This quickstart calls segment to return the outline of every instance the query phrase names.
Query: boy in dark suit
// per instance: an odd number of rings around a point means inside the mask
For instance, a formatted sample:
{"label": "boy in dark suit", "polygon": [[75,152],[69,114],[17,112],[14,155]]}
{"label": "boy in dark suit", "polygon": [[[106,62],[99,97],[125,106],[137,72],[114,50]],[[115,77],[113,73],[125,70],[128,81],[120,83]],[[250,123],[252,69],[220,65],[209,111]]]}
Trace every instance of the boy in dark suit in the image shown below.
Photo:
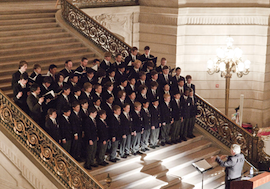
{"label": "boy in dark suit", "polygon": [[89,116],[84,119],[83,122],[84,131],[86,144],[87,156],[84,166],[84,167],[89,170],[93,169],[90,167],[97,167],[98,165],[94,163],[95,156],[96,154],[98,137],[97,132],[97,125],[96,120],[97,112],[95,108],[94,107],[90,107],[92,108],[89,108]]}
{"label": "boy in dark suit", "polygon": [[123,109],[123,107],[126,102],[126,92],[124,91],[119,91],[117,95],[117,97],[114,101],[115,106],[116,105],[118,105],[122,108],[120,109]]}
{"label": "boy in dark suit", "polygon": [[120,153],[124,158],[131,154],[131,133],[133,132],[132,125],[132,118],[130,112],[130,105],[126,103],[125,103],[123,107],[123,111],[121,115],[120,114],[121,124],[122,129],[123,128],[125,136],[126,134],[126,139],[122,138],[125,140],[121,140],[124,142],[125,141],[125,143],[121,143],[120,149]]}
{"label": "boy in dark suit", "polygon": [[121,124],[120,113],[121,115],[121,107],[117,105],[114,105],[113,108],[114,115],[110,118],[109,127],[109,132],[110,130],[112,144],[111,149],[110,160],[111,162],[115,162],[120,159],[117,158],[117,151],[116,153],[118,146],[119,142],[124,136],[122,135]]}
{"label": "boy in dark suit", "polygon": [[104,78],[102,79],[102,83],[101,84],[103,85],[107,82],[112,82],[114,85],[114,87],[116,82],[115,77],[115,69],[111,68],[113,69],[110,69],[107,71],[108,75]]}
{"label": "boy in dark suit", "polygon": [[166,66],[167,62],[166,58],[162,57],[164,58],[161,58],[161,60],[160,64],[161,62],[160,66],[156,67],[156,71],[160,74],[162,74],[163,67]]}
{"label": "boy in dark suit", "polygon": [[194,138],[195,136],[193,135],[193,131],[195,123],[195,120],[197,116],[197,97],[195,96],[194,95],[193,89],[190,89],[189,98],[191,98],[191,110],[189,124],[187,133],[187,137],[190,138]]}
{"label": "boy in dark suit", "polygon": [[65,68],[60,71],[64,76],[64,78],[68,77],[75,72],[74,71],[73,69],[72,71],[73,64],[71,60],[66,60],[65,63]]}
{"label": "boy in dark suit", "polygon": [[146,75],[144,71],[140,71],[139,74],[139,80],[137,81],[135,87],[136,85],[136,89],[137,89],[142,85],[146,85]]}
{"label": "boy in dark suit", "polygon": [[97,129],[99,140],[98,139],[97,156],[97,163],[100,165],[104,166],[108,165],[108,163],[104,161],[105,157],[106,149],[107,149],[108,141],[110,140],[109,133],[109,127],[106,121],[107,116],[106,115],[106,111],[104,110],[102,110],[98,112],[99,117],[97,120]]}
{"label": "boy in dark suit", "polygon": [[103,101],[105,102],[107,97],[109,96],[113,96],[114,97],[113,91],[114,89],[113,83],[109,82],[106,82],[103,86],[102,95],[101,93],[102,101]]}
{"label": "boy in dark suit", "polygon": [[152,102],[152,106],[150,107],[151,119],[151,126],[150,143],[150,148],[155,149],[157,147],[159,147],[158,143],[158,139],[160,131],[161,123],[161,117],[160,112],[159,101],[158,99],[154,99]]}
{"label": "boy in dark suit", "polygon": [[[154,56],[150,54],[150,47],[149,46],[145,46],[144,49],[144,54],[139,57],[139,60],[143,63],[148,62],[146,61],[150,60],[154,58]],[[154,62],[155,66],[153,67],[156,67],[156,62]]]}
{"label": "boy in dark suit", "polygon": [[88,82],[92,84],[93,85],[97,83],[97,81],[95,77],[94,78],[95,74],[94,76],[95,71],[93,69],[89,68],[88,70],[87,68],[87,72],[86,75],[79,80],[79,86],[82,88],[84,84],[84,83]]}
{"label": "boy in dark suit", "polygon": [[149,101],[147,100],[146,99],[143,103],[143,107],[141,111],[141,114],[143,118],[143,132],[141,142],[141,151],[144,152],[150,150],[146,147],[148,147],[149,142],[148,142],[150,134],[151,122],[151,116],[150,112],[148,108],[149,108]]}
{"label": "boy in dark suit", "polygon": [[177,86],[178,85],[178,81],[181,79],[183,79],[185,84],[185,78],[179,74],[181,74],[181,68],[179,67],[178,66],[175,70],[176,74],[172,79],[173,86]]}
{"label": "boy in dark suit", "polygon": [[84,88],[84,92],[83,90],[79,98],[80,100],[82,99],[86,99],[88,102],[89,107],[92,107],[93,105],[93,101],[92,103],[93,98],[91,94],[92,90],[92,84],[88,82],[86,82],[83,87]]}
{"label": "boy in dark suit", "polygon": [[171,144],[171,142],[169,140],[169,134],[171,126],[172,123],[173,125],[174,120],[172,116],[171,98],[172,97],[168,94],[164,94],[164,102],[162,102],[160,106],[161,112],[161,124],[162,122],[161,131],[161,145],[163,146],[166,144],[164,143]]}
{"label": "boy in dark suit", "polygon": [[62,144],[63,148],[69,153],[70,153],[72,139],[73,139],[72,127],[69,119],[71,112],[70,107],[66,106],[68,107],[63,107],[62,111],[63,113],[62,115],[58,116],[59,125],[61,134]]}
{"label": "boy in dark suit", "polygon": [[138,54],[138,48],[136,47],[132,47],[130,55],[125,58],[125,64],[126,68],[131,68],[133,64],[139,57],[137,54]]}
{"label": "boy in dark suit", "polygon": [[80,73],[81,76],[85,75],[88,68],[87,66],[88,62],[88,59],[84,57],[81,59],[81,65],[74,71]]}
{"label": "boy in dark suit", "polygon": [[112,63],[110,62],[112,54],[110,53],[112,52],[105,52],[104,55],[104,59],[100,64],[100,68],[101,68],[107,72],[111,67],[112,69]]}
{"label": "boy in dark suit", "polygon": [[187,139],[186,140],[189,125],[191,114],[192,105],[192,101],[191,98],[189,98],[190,89],[186,87],[184,95],[182,96],[180,100],[181,104],[181,122],[183,122],[182,125],[180,133],[181,140],[186,141]]}
{"label": "boy in dark suit", "polygon": [[166,84],[171,85],[172,85],[172,77],[173,76],[169,75],[169,68],[168,66],[164,66],[162,71],[162,75],[161,73],[158,78],[158,82],[161,88],[165,86]]}
{"label": "boy in dark suit", "polygon": [[58,114],[62,114],[61,110],[62,110],[63,107],[68,106],[70,107],[71,103],[70,97],[69,96],[71,91],[70,90],[70,86],[68,85],[64,85],[62,89],[63,89],[63,90],[62,94],[58,97],[56,107]]}
{"label": "boy in dark suit", "polygon": [[143,132],[143,118],[141,114],[141,103],[139,102],[135,102],[134,105],[134,109],[132,113],[131,111],[132,123],[132,127],[133,129],[131,141],[131,150],[133,155],[139,154],[143,154],[140,152],[139,152],[141,140],[141,135]]}
{"label": "boy in dark suit", "polygon": [[21,62],[20,60],[19,66],[19,70],[17,72],[13,73],[12,78],[12,89],[16,83],[20,80],[20,75],[24,73],[25,72],[26,72],[28,64],[26,61],[22,60]]}
{"label": "boy in dark suit", "polygon": [[154,81],[151,81],[150,84],[150,86],[147,92],[147,97],[150,102],[152,102],[157,99],[159,100],[160,99],[159,94],[158,87],[158,83]]}
{"label": "boy in dark suit", "polygon": [[136,85],[135,87],[136,81],[136,79],[134,78],[129,78],[129,81],[126,87],[126,90],[128,94],[132,94],[130,93],[135,92],[136,93],[137,92],[136,89]]}
{"label": "boy in dark suit", "polygon": [[79,102],[81,93],[81,90],[79,86],[75,86],[73,89],[73,95],[70,96],[71,103],[73,103],[75,101]]}
{"label": "boy in dark suit", "polygon": [[72,128],[73,138],[71,150],[71,155],[78,161],[82,161],[81,156],[81,152],[82,134],[82,119],[80,113],[80,105],[78,102],[74,102],[72,105],[72,112],[70,116],[70,121]]}
{"label": "boy in dark suit", "polygon": [[138,89],[138,93],[136,97],[136,101],[137,101],[141,103],[142,103],[146,100],[148,99],[147,96],[147,89],[148,89],[146,85],[141,85]]}
{"label": "boy in dark suit", "polygon": [[61,144],[61,134],[59,125],[56,118],[57,118],[57,116],[56,109],[48,109],[46,120],[45,126],[46,130],[51,137],[58,143]]}
{"label": "boy in dark suit", "polygon": [[115,73],[115,77],[116,83],[114,84],[118,86],[123,79],[127,80],[127,75],[125,69],[126,69],[124,64],[120,64],[122,65],[119,65]]}
{"label": "boy in dark suit", "polygon": [[192,81],[192,76],[191,75],[187,75],[186,78],[187,83],[185,83],[185,88],[189,87],[190,88],[192,89],[194,94],[195,94],[195,85],[191,83]]}
{"label": "boy in dark suit", "polygon": [[102,85],[98,84],[97,84],[95,85],[94,86],[94,91],[92,91],[92,95],[93,99],[97,99],[98,98],[102,100],[101,94],[102,92]]}
{"label": "boy in dark suit", "polygon": [[172,124],[171,133],[171,142],[173,143],[177,143],[178,140],[179,142],[179,136],[181,128],[181,118],[180,120],[181,112],[181,108],[180,97],[180,93],[176,93],[174,94],[174,98],[171,102],[172,110],[172,116],[174,120],[174,123]]}
{"label": "boy in dark suit", "polygon": [[112,66],[116,71],[120,65],[123,64],[122,59],[122,55],[118,53],[117,55],[116,53],[115,60],[115,61]]}
{"label": "boy in dark suit", "polygon": [[128,103],[130,105],[130,109],[133,110],[134,109],[134,105],[136,97],[136,93],[137,92],[133,91],[129,93],[128,94],[128,98],[126,98],[126,103]]}
{"label": "boy in dark suit", "polygon": [[142,62],[140,60],[136,60],[134,63],[134,67],[130,69],[129,76],[129,78],[135,78],[135,80],[138,80],[139,78],[139,73],[141,70],[141,66]]}
{"label": "boy in dark suit", "polygon": [[113,103],[114,99],[113,96],[109,95],[111,96],[107,96],[106,99],[106,101],[103,101],[101,104],[101,108],[106,111],[107,119],[109,122],[112,116],[113,118]]}
{"label": "boy in dark suit", "polygon": [[33,72],[32,73],[29,77],[29,80],[30,84],[36,83],[40,86],[42,83],[42,78],[43,80],[41,73],[41,68],[40,64],[34,64],[33,68]]}
{"label": "boy in dark suit", "polygon": [[28,76],[26,72],[25,71],[22,75],[21,73],[20,80],[19,79],[18,83],[14,84],[13,91],[13,99],[16,104],[26,113],[28,114],[29,113],[29,109],[27,103],[27,99],[29,90],[28,81]]}

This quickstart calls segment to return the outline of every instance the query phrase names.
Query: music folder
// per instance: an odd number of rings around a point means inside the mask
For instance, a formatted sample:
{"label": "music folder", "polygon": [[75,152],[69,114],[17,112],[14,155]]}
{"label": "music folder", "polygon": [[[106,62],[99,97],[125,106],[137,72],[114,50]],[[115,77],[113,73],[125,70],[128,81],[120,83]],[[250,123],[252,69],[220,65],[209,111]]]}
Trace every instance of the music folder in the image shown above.
{"label": "music folder", "polygon": [[214,168],[204,159],[202,159],[197,161],[193,163],[192,162],[192,166],[196,168],[198,171],[202,173],[212,169]]}

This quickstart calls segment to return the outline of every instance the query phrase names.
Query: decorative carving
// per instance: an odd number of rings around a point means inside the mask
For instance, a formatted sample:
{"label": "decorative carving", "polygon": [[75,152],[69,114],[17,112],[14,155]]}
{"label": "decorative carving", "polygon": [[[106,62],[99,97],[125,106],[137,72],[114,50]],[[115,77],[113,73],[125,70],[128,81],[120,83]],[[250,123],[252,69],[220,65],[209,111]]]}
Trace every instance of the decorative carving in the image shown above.
{"label": "decorative carving", "polygon": [[104,188],[93,178],[76,162],[74,162],[70,155],[63,150],[60,146],[37,125],[26,115],[22,113],[20,109],[10,101],[10,99],[3,94],[0,89],[0,122],[2,126],[19,141],[21,145],[25,146],[28,150],[36,159],[41,164],[48,168],[52,175],[56,176],[62,184],[68,188],[73,188],[80,189],[84,188],[99,189]]}

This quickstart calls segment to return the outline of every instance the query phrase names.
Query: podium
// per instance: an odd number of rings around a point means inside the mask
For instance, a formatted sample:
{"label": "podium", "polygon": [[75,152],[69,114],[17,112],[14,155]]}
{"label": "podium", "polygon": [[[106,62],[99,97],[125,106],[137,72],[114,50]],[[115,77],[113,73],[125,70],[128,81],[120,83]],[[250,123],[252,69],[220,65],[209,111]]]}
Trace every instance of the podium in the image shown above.
{"label": "podium", "polygon": [[249,179],[250,180],[240,180],[232,181],[230,187],[230,189],[270,189],[270,174],[269,172],[265,172],[263,173],[258,175]]}

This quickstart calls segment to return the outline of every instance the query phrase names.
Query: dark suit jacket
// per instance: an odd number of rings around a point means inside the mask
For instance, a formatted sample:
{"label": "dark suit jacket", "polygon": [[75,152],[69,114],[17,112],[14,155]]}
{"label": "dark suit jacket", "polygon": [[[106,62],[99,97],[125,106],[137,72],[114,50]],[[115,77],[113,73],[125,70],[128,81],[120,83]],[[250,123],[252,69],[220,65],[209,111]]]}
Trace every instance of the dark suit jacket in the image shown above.
{"label": "dark suit jacket", "polygon": [[172,119],[172,112],[171,101],[169,104],[170,107],[167,106],[165,102],[161,102],[160,106],[161,118],[161,123],[165,123],[164,122],[167,124],[171,123]]}
{"label": "dark suit jacket", "polygon": [[133,67],[130,69],[130,70],[128,78],[135,78],[137,81],[139,78],[139,73],[141,70],[140,68],[137,73]]}
{"label": "dark suit jacket", "polygon": [[126,101],[125,99],[123,103],[122,103],[119,98],[116,98],[114,101],[114,105],[118,105],[119,106],[123,109],[123,107],[126,102]]}
{"label": "dark suit jacket", "polygon": [[65,79],[68,75],[70,77],[74,72],[74,70],[71,70],[71,72],[68,72],[67,69],[63,68],[65,69],[63,69],[60,71],[64,76]]}
{"label": "dark suit jacket", "polygon": [[[195,93],[195,85],[193,84],[192,83],[190,88],[194,89],[193,90],[194,95]],[[185,83],[184,87],[187,88],[188,88],[187,83]]]}
{"label": "dark suit jacket", "polygon": [[179,99],[179,107],[175,99],[174,98],[171,102],[172,112],[172,116],[176,122],[177,121],[180,120],[181,114],[181,103]]}
{"label": "dark suit jacket", "polygon": [[12,89],[17,82],[18,84],[19,79],[20,80],[21,73],[19,70],[17,71],[16,72],[12,74]]}
{"label": "dark suit jacket", "polygon": [[184,77],[180,75],[180,78],[178,79],[177,79],[175,75],[172,79],[172,82],[173,86],[177,86],[178,84],[178,82],[180,79],[181,78],[184,79],[184,84],[185,82],[185,78]]}
{"label": "dark suit jacket", "polygon": [[93,100],[92,102],[93,98],[91,92],[88,98],[87,94],[83,91],[82,91],[80,96],[79,97],[80,101],[82,99],[86,99],[88,101],[89,107],[92,107],[93,105]]}
{"label": "dark suit jacket", "polygon": [[136,92],[136,90],[135,85],[133,90],[132,88],[129,83],[128,83],[126,87],[126,90],[127,94],[128,94],[132,92]]}
{"label": "dark suit jacket", "polygon": [[159,74],[158,80],[157,80],[159,84],[160,88],[162,88],[167,84],[169,84],[171,87],[172,83],[172,76],[168,74],[168,81],[165,80],[164,74]]}
{"label": "dark suit jacket", "polygon": [[151,114],[148,109],[148,113],[146,113],[146,112],[142,107],[141,114],[143,118],[143,126],[144,130],[146,130],[150,129],[152,125],[151,124]]}
{"label": "dark suit jacket", "polygon": [[[128,55],[125,59],[125,66],[127,67],[130,61],[132,62],[136,61],[131,59],[133,58],[132,57],[130,53],[129,56]],[[139,57],[140,56],[136,55],[136,60],[139,59]]]}
{"label": "dark suit jacket", "polygon": [[67,121],[65,117],[63,115],[59,115],[58,118],[59,125],[60,127],[61,137],[62,139],[66,139],[66,141],[74,139],[73,138],[72,127],[70,121]]}
{"label": "dark suit jacket", "polygon": [[132,130],[132,119],[130,115],[130,120],[128,120],[128,118],[123,114],[125,113],[121,113],[120,117],[121,121],[121,127],[123,135],[127,135],[131,134]]}
{"label": "dark suit jacket", "polygon": [[[29,82],[38,84],[39,85],[43,84],[42,83],[42,81],[43,79],[41,74],[38,74],[38,75],[34,72],[33,71],[29,78]],[[36,78],[35,79],[35,80],[32,79]]]}
{"label": "dark suit jacket", "polygon": [[143,118],[140,111],[139,115],[134,111],[131,112],[132,121],[132,125],[133,131],[140,132],[142,131],[143,125]]}
{"label": "dark suit jacket", "polygon": [[72,128],[72,134],[75,135],[73,134],[78,134],[78,137],[81,137],[82,133],[82,119],[80,114],[79,112],[78,116],[76,115],[74,111],[72,111],[70,116],[70,120],[69,118]]}
{"label": "dark suit jacket", "polygon": [[[127,102],[130,106],[130,109],[133,110],[134,108],[134,104],[130,99],[129,97],[126,97],[126,104]],[[135,99],[134,103],[135,102],[136,101]]]}
{"label": "dark suit jacket", "polygon": [[100,142],[107,141],[110,139],[109,134],[109,127],[107,123],[106,124],[106,120],[104,123],[101,119],[96,119],[97,123],[97,131],[99,139]]}
{"label": "dark suit jacket", "polygon": [[188,97],[187,99],[184,99],[184,96],[181,96],[180,100],[181,102],[181,117],[185,118],[183,119],[188,118],[192,117],[191,116],[192,102],[191,98]]}
{"label": "dark suit jacket", "polygon": [[143,101],[148,100],[147,95],[146,93],[146,98],[143,97],[141,93],[138,93],[136,97],[136,101],[141,102],[139,103],[143,103]]}
{"label": "dark suit jacket", "polygon": [[112,96],[115,98],[116,97],[112,91],[111,95],[107,90],[103,90],[101,94],[102,100],[103,101],[105,102],[107,97]]}
{"label": "dark suit jacket", "polygon": [[147,97],[150,102],[152,102],[157,99],[158,101],[160,98],[159,93],[157,88],[156,93],[155,95],[154,95],[150,87],[147,92]]}
{"label": "dark suit jacket", "polygon": [[245,160],[244,155],[242,154],[237,154],[233,156],[228,156],[228,157],[226,161],[222,161],[218,156],[216,159],[216,161],[220,166],[225,167],[225,178],[226,180],[230,180],[235,179],[241,177],[242,170]]}
{"label": "dark suit jacket", "polygon": [[111,118],[110,116],[110,121],[108,122],[109,126],[109,130],[110,132],[111,138],[116,137],[116,140],[121,140],[123,134],[123,130],[121,128],[121,117],[120,119],[120,123],[114,115]]}
{"label": "dark suit jacket", "polygon": [[97,135],[97,128],[92,119],[93,118],[90,118],[89,116],[87,117],[83,120],[83,128],[85,136],[85,139],[87,142],[88,145],[89,143],[88,144],[89,140],[92,140],[93,142],[96,141],[98,136]]}
{"label": "dark suit jacket", "polygon": [[58,143],[59,143],[59,140],[63,139],[61,137],[60,128],[58,122],[57,124],[53,124],[52,120],[49,117],[46,121],[45,126],[46,130],[51,137]]}
{"label": "dark suit jacket", "polygon": [[[28,114],[29,113],[29,109],[27,103],[27,96],[28,98],[27,92],[28,94],[29,88],[27,84],[25,88],[21,88],[23,87],[18,83],[16,83],[13,88],[13,99],[16,104],[24,111]],[[21,92],[24,94],[18,99],[16,98],[18,97],[16,97],[19,92]]]}
{"label": "dark suit jacket", "polygon": [[[194,104],[191,99],[191,103],[192,101],[191,106],[191,117],[195,117],[198,113],[197,106],[197,97],[195,96],[193,96],[194,100]],[[193,99],[190,97],[189,97],[189,98]]]}
{"label": "dark suit jacket", "polygon": [[[110,107],[106,102],[107,101],[105,101],[101,103],[101,108],[106,111],[107,116],[106,120],[110,121],[110,120],[113,115],[114,114],[112,109]],[[108,123],[109,125],[109,122]]]}
{"label": "dark suit jacket", "polygon": [[115,75],[115,82],[116,80],[115,85],[119,86],[117,85],[120,85],[121,80],[123,79],[127,79],[127,75],[126,72],[125,72],[121,74],[119,70],[116,70]]}
{"label": "dark suit jacket", "polygon": [[103,85],[107,82],[112,82],[114,85],[116,81],[114,77],[114,81],[113,81],[108,77],[110,76],[105,76],[107,77],[103,78],[101,84]]}
{"label": "dark suit jacket", "polygon": [[86,74],[85,76],[80,79],[79,81],[79,85],[82,89],[83,87],[83,85],[87,82],[91,83],[93,85],[97,84],[97,80],[95,76],[92,78],[91,77],[91,81],[87,76]]}
{"label": "dark suit jacket", "polygon": [[159,106],[156,108],[153,106],[150,107],[151,119],[151,126],[155,126],[155,128],[159,128],[159,125],[161,122],[160,108]]}
{"label": "dark suit jacket", "polygon": [[112,63],[110,63],[109,67],[104,60],[100,63],[100,68],[101,68],[107,72],[111,67],[112,69]]}
{"label": "dark suit jacket", "polygon": [[60,114],[62,109],[64,109],[62,108],[66,106],[70,107],[71,101],[70,97],[68,95],[69,102],[67,102],[67,101],[63,95],[61,93],[57,99],[57,101],[56,108],[59,114]]}
{"label": "dark suit jacket", "polygon": [[[143,63],[149,60],[148,58],[146,58],[145,54],[141,54],[143,55],[139,56],[139,61],[140,59],[142,63]],[[154,56],[150,54],[150,59],[155,58],[154,57]],[[153,67],[156,67],[156,65],[155,61],[154,64],[155,66]]]}
{"label": "dark suit jacket", "polygon": [[27,104],[29,108],[30,112],[30,117],[31,115],[32,119],[38,123],[39,123],[39,122],[42,118],[42,114],[41,109],[42,111],[42,104],[41,106],[38,102],[38,99],[34,96],[32,95],[34,94],[30,94],[27,98]]}

